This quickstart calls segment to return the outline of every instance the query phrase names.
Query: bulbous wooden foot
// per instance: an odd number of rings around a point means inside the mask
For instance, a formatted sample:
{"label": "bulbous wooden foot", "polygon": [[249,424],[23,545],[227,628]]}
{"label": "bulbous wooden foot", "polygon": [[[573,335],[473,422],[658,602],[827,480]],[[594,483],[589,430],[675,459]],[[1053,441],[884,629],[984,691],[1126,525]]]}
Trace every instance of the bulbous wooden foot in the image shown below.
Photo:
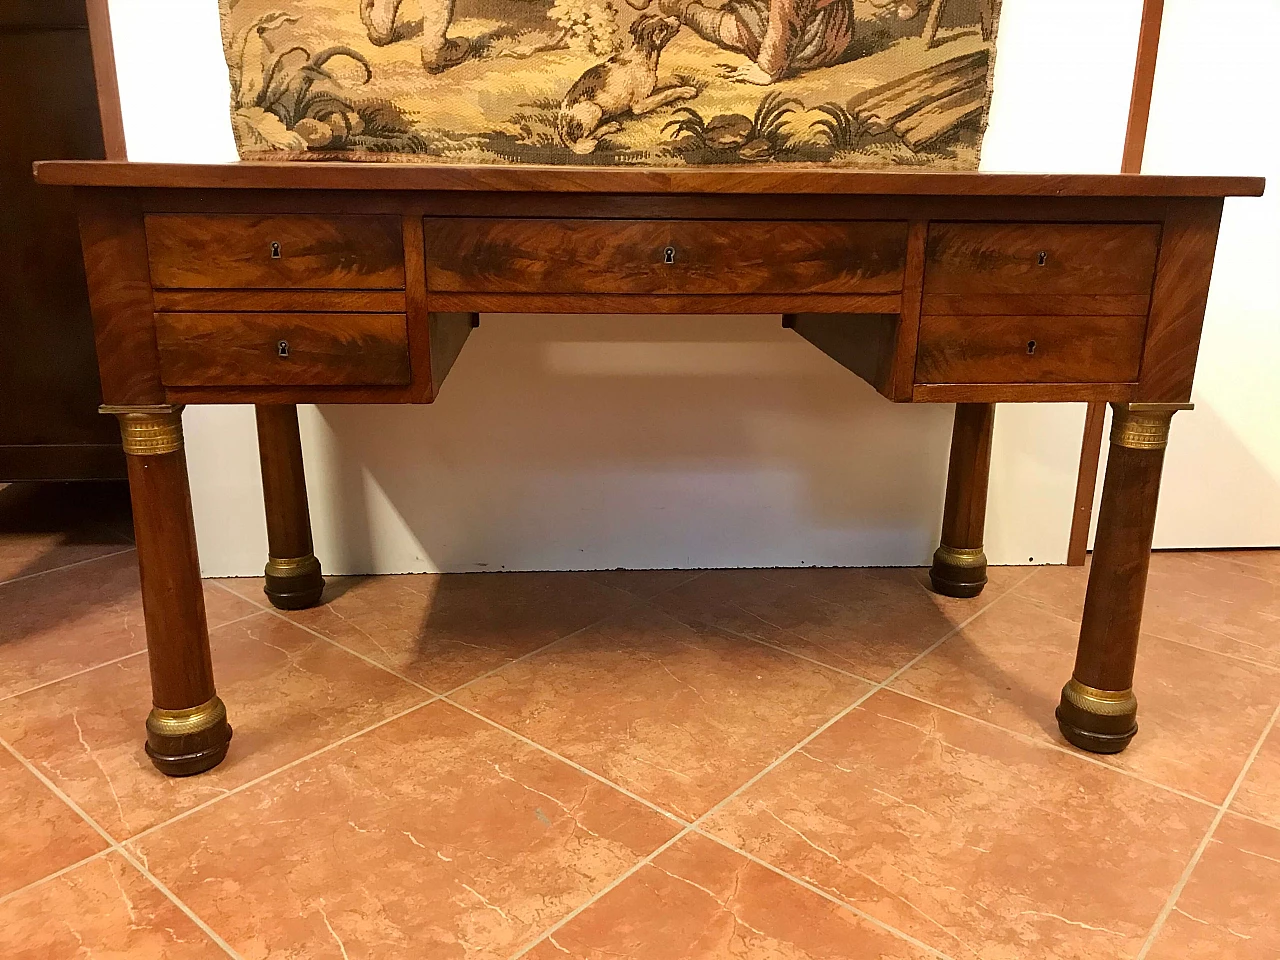
{"label": "bulbous wooden foot", "polygon": [[145,749],[156,768],[168,776],[181,777],[198,774],[216,766],[225,758],[232,735],[224,704],[216,696],[200,706],[179,710],[153,708],[146,722],[147,739]]}
{"label": "bulbous wooden foot", "polygon": [[282,559],[271,557],[265,566],[265,581],[264,592],[274,607],[284,610],[297,610],[311,607],[319,603],[325,584],[319,562],[312,553],[303,557]]}
{"label": "bulbous wooden foot", "polygon": [[949,547],[943,543],[935,552],[930,572],[930,581],[935,592],[945,596],[964,599],[976,597],[981,593],[987,582],[987,560],[981,547],[965,549]]}
{"label": "bulbous wooden foot", "polygon": [[1137,732],[1137,701],[1131,689],[1122,691],[1106,691],[1084,685],[1073,678],[1064,687],[1056,716],[1060,730],[1068,742],[1086,751],[1102,754],[1117,754],[1126,748]]}

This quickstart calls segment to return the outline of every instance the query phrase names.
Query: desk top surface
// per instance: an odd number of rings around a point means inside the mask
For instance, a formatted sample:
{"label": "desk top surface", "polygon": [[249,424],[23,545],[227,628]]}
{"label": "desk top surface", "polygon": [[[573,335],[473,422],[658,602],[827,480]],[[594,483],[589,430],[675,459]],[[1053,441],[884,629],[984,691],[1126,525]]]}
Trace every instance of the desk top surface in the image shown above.
{"label": "desk top surface", "polygon": [[35,164],[35,177],[41,184],[126,188],[519,192],[578,194],[712,194],[765,195],[810,194],[886,196],[1093,197],[1201,197],[1260,196],[1266,183],[1260,177],[1051,174],[954,173],[918,171],[869,171],[783,166],[675,170],[522,166],[457,166],[393,163],[242,162],[223,164],[178,164],[111,161],[46,161]]}

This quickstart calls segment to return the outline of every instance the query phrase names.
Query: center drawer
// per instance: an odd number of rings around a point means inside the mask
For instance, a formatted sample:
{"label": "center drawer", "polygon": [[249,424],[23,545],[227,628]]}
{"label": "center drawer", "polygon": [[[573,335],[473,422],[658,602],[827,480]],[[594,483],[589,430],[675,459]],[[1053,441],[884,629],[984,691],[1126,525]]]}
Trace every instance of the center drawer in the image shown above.
{"label": "center drawer", "polygon": [[144,217],[152,286],[157,289],[181,289],[274,288],[283,289],[390,290],[405,288],[402,218],[395,216],[365,215],[319,215],[155,214]]}
{"label": "center drawer", "polygon": [[406,315],[370,313],[210,313],[166,312],[154,314],[162,383],[167,386],[389,386],[410,384],[411,374]]}
{"label": "center drawer", "polygon": [[843,293],[891,294],[902,291],[906,253],[907,223],[894,221],[842,222],[545,219],[427,218],[425,225],[427,283],[429,291],[470,293],[655,294]]}

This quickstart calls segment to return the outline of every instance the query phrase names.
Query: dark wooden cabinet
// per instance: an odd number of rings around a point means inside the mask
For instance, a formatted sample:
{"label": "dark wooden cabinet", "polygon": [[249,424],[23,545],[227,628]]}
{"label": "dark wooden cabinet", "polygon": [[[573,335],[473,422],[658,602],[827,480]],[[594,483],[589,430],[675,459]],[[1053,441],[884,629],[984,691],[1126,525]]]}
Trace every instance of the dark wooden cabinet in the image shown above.
{"label": "dark wooden cabinet", "polygon": [[71,188],[36,186],[31,177],[32,161],[53,158],[102,158],[104,149],[84,0],[9,0],[0,6],[0,207],[0,481],[124,477],[125,465],[116,424],[96,411],[101,398],[87,291]]}

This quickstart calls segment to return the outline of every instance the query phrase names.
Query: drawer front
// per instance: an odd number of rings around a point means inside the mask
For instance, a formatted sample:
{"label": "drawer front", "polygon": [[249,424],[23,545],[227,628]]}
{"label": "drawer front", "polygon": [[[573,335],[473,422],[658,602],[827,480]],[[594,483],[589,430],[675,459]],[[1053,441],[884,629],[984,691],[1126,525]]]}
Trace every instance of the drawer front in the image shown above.
{"label": "drawer front", "polygon": [[512,293],[709,294],[790,293],[896,293],[902,291],[908,226],[903,222],[670,221],[591,220],[511,220],[476,218],[428,218],[425,223],[428,290],[442,292]]}
{"label": "drawer front", "polygon": [[162,382],[167,386],[390,386],[411,383],[406,315],[402,314],[212,313],[169,312],[155,314]]}
{"label": "drawer front", "polygon": [[259,288],[358,289],[402,289],[405,285],[402,220],[394,216],[348,215],[290,215],[284,216],[163,214],[146,216],[145,226],[153,287],[158,289]]}
{"label": "drawer front", "polygon": [[915,382],[922,384],[961,383],[1119,383],[1136,381],[1139,371],[1147,318],[1139,316],[938,316],[924,317],[921,322]]}
{"label": "drawer front", "polygon": [[1159,224],[1001,224],[935,223],[930,226],[927,245],[924,293],[928,295],[958,294],[1150,296],[1160,238]]}

